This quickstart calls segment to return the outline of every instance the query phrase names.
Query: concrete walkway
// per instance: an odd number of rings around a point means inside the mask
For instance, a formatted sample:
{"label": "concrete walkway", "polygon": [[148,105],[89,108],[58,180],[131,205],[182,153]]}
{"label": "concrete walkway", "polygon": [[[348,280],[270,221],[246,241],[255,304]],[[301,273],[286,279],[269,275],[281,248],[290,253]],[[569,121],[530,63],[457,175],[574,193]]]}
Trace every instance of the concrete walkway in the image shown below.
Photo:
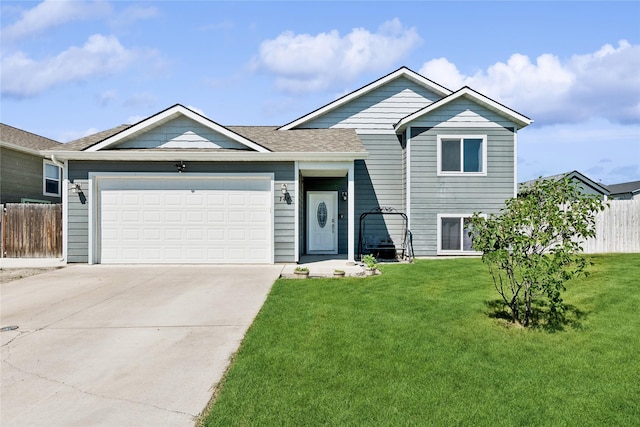
{"label": "concrete walkway", "polygon": [[283,266],[196,266],[192,265],[146,266],[113,266],[80,264],[1,284],[1,327],[18,326],[18,329],[1,332],[1,409],[0,422],[1,426],[193,426],[195,419],[205,407],[251,323],[261,307],[273,283],[282,271]]}
{"label": "concrete walkway", "polygon": [[346,257],[338,256],[303,256],[298,264],[286,264],[282,271],[282,277],[289,278],[294,278],[294,271],[296,267],[305,267],[309,269],[309,277],[333,277],[334,270],[341,270],[345,272],[345,276],[364,276],[364,269],[361,263],[348,262]]}

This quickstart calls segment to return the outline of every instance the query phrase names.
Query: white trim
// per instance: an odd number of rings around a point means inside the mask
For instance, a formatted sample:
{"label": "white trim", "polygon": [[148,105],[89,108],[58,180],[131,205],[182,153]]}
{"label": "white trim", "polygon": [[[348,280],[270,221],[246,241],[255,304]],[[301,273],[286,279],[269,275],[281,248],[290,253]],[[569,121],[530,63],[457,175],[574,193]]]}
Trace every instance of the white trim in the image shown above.
{"label": "white trim", "polygon": [[236,133],[189,109],[179,104],[177,104],[130,127],[112,136],[97,144],[86,149],[87,152],[96,152],[116,145],[120,142],[127,139],[143,133],[154,127],[158,126],[182,115],[202,125],[235,141],[259,152],[266,153],[270,151],[264,147]]}
{"label": "white trim", "polygon": [[[488,140],[487,135],[475,135],[445,134],[437,134],[437,153],[436,157],[437,165],[437,176],[487,176],[487,166]],[[463,168],[464,164],[464,155],[463,140],[468,139],[482,139],[482,172],[447,171],[441,171],[442,163],[442,147],[441,149],[443,139],[460,139],[460,167]]]}
{"label": "white trim", "polygon": [[294,209],[294,262],[298,264],[300,257],[300,246],[299,242],[300,238],[300,198],[302,193],[300,188],[299,171],[299,163],[297,160],[294,164],[294,186],[295,190]]}
{"label": "white trim", "polygon": [[345,173],[344,177],[347,175],[349,169],[353,163],[353,161],[349,162],[328,162],[306,161],[297,162],[299,171],[303,171],[303,177],[305,170],[310,171],[341,171]]}
{"label": "white trim", "polygon": [[107,161],[111,160],[134,161],[176,161],[180,160],[187,161],[265,161],[269,162],[280,161],[299,161],[311,158],[319,162],[346,162],[358,159],[366,159],[370,155],[366,152],[267,152],[263,153],[242,151],[236,152],[227,151],[223,152],[189,150],[189,152],[156,150],[111,150],[94,152],[82,151],[56,151],[43,151],[42,154],[49,155],[53,154],[64,160],[98,160]]}
{"label": "white trim", "polygon": [[271,190],[270,199],[271,223],[268,231],[270,242],[270,260],[271,264],[275,264],[275,234],[274,230],[275,224],[275,174],[270,172],[264,173],[192,173],[186,174],[166,173],[144,172],[89,172],[89,190],[89,231],[88,239],[89,243],[88,252],[88,264],[95,264],[99,262],[100,255],[98,245],[100,241],[99,230],[97,226],[99,219],[97,216],[100,211],[99,205],[100,201],[98,196],[100,189],[100,181],[112,179],[119,180],[126,178],[159,179],[165,179],[167,178],[189,180],[187,179],[215,179],[228,178],[241,180],[244,179],[269,179]]}
{"label": "white trim", "polygon": [[493,111],[518,125],[522,128],[534,122],[527,117],[479,93],[468,87],[463,87],[458,91],[427,106],[401,119],[393,128],[397,131],[401,131],[413,121],[428,114],[433,111],[461,97],[465,97]]}
{"label": "white trim", "polygon": [[518,151],[518,143],[517,132],[514,128],[514,154],[513,158],[514,164],[514,192],[513,197],[517,197],[518,191],[518,159],[517,155]]}
{"label": "white trim", "polygon": [[68,201],[69,185],[70,185],[68,177],[68,162],[64,160],[63,176],[63,180],[64,184],[62,194],[62,241],[63,245],[62,256],[65,261],[68,261],[68,228],[69,230],[68,221]]}
{"label": "white trim", "polygon": [[[62,189],[63,179],[63,172],[62,168],[51,160],[43,159],[42,174],[42,187],[43,195],[47,196],[56,197],[61,197],[62,193],[63,193]],[[49,165],[56,167],[58,171],[58,180],[57,178],[58,186],[58,193],[50,193],[46,191],[46,183],[47,179],[50,179],[51,181],[55,181],[54,179],[50,178],[47,178],[46,171],[46,166]]]}
{"label": "white trim", "polygon": [[33,149],[21,146],[0,140],[0,148],[5,148],[33,155],[40,157],[42,157],[40,150]]}
{"label": "white trim", "polygon": [[[442,250],[442,244],[441,237],[442,239],[441,218],[459,218],[463,219],[472,217],[474,214],[462,214],[458,213],[446,214],[442,214],[438,213],[437,216],[437,255],[473,255],[475,256],[483,254],[481,252],[473,251],[466,251],[462,250],[463,244],[463,234],[461,234],[461,250]],[[481,216],[486,218],[486,214],[481,214]],[[464,225],[461,223],[461,227]]]}
{"label": "white trim", "polygon": [[405,192],[406,202],[405,200],[406,206],[405,212],[407,216],[407,228],[411,231],[411,126],[406,127],[406,144],[405,148],[406,152],[405,160],[406,164],[406,188]]}
{"label": "white trim", "polygon": [[355,192],[354,169],[354,163],[352,162],[349,167],[348,176],[347,198],[348,214],[348,262],[355,262]]}
{"label": "white trim", "polygon": [[269,198],[270,202],[269,210],[271,214],[269,230],[268,230],[270,242],[270,262],[272,265],[275,264],[275,174],[271,172],[270,177],[270,185],[271,193]]}
{"label": "white trim", "polygon": [[441,96],[447,96],[451,94],[451,91],[443,87],[419,74],[405,67],[403,67],[377,80],[322,107],[283,126],[278,129],[283,130],[290,130],[325,114],[330,111],[348,103],[355,99],[368,93],[400,77],[405,77]]}
{"label": "white trim", "polygon": [[94,207],[98,202],[94,196],[98,194],[97,189],[97,185],[95,177],[99,176],[98,174],[90,172],[88,175],[88,218],[88,264],[92,265],[96,263],[97,250],[95,248],[98,230],[96,226],[98,220],[96,217],[98,209]]}

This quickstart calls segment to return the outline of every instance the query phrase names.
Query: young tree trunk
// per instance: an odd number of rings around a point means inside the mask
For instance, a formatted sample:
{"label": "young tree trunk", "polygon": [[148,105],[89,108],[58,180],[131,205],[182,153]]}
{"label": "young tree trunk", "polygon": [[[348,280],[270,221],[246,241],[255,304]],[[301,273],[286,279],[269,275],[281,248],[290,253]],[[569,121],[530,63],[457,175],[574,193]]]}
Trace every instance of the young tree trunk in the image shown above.
{"label": "young tree trunk", "polygon": [[531,288],[528,288],[525,294],[524,303],[525,301],[525,313],[524,326],[529,326],[531,319],[531,307],[532,301]]}

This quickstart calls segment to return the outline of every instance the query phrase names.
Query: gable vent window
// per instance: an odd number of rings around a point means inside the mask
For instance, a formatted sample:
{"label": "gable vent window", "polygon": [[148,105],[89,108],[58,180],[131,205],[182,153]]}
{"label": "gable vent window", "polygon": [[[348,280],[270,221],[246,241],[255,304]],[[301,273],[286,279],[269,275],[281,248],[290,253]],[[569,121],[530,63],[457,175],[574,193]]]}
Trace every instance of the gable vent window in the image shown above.
{"label": "gable vent window", "polygon": [[486,156],[487,149],[486,136],[442,136],[438,135],[438,167],[437,171],[439,176],[454,175],[486,175]]}
{"label": "gable vent window", "polygon": [[56,165],[52,163],[47,161],[43,161],[43,194],[50,196],[60,196],[60,180],[60,168]]}

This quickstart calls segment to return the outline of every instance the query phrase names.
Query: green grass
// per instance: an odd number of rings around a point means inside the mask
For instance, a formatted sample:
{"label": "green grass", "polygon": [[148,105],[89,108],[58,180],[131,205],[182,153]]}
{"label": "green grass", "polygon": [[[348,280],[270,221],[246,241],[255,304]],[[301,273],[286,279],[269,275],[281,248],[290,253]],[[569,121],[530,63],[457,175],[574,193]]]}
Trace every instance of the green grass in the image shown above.
{"label": "green grass", "polygon": [[208,426],[259,425],[295,426],[479,425],[531,426],[552,425],[639,425],[640,415],[640,254],[592,256],[591,276],[569,283],[565,299],[581,316],[571,318],[561,331],[514,328],[494,316],[489,303],[497,298],[485,266],[477,259],[426,260],[410,265],[381,265],[384,275],[363,279],[330,279],[278,280],[242,345],[203,424]]}

